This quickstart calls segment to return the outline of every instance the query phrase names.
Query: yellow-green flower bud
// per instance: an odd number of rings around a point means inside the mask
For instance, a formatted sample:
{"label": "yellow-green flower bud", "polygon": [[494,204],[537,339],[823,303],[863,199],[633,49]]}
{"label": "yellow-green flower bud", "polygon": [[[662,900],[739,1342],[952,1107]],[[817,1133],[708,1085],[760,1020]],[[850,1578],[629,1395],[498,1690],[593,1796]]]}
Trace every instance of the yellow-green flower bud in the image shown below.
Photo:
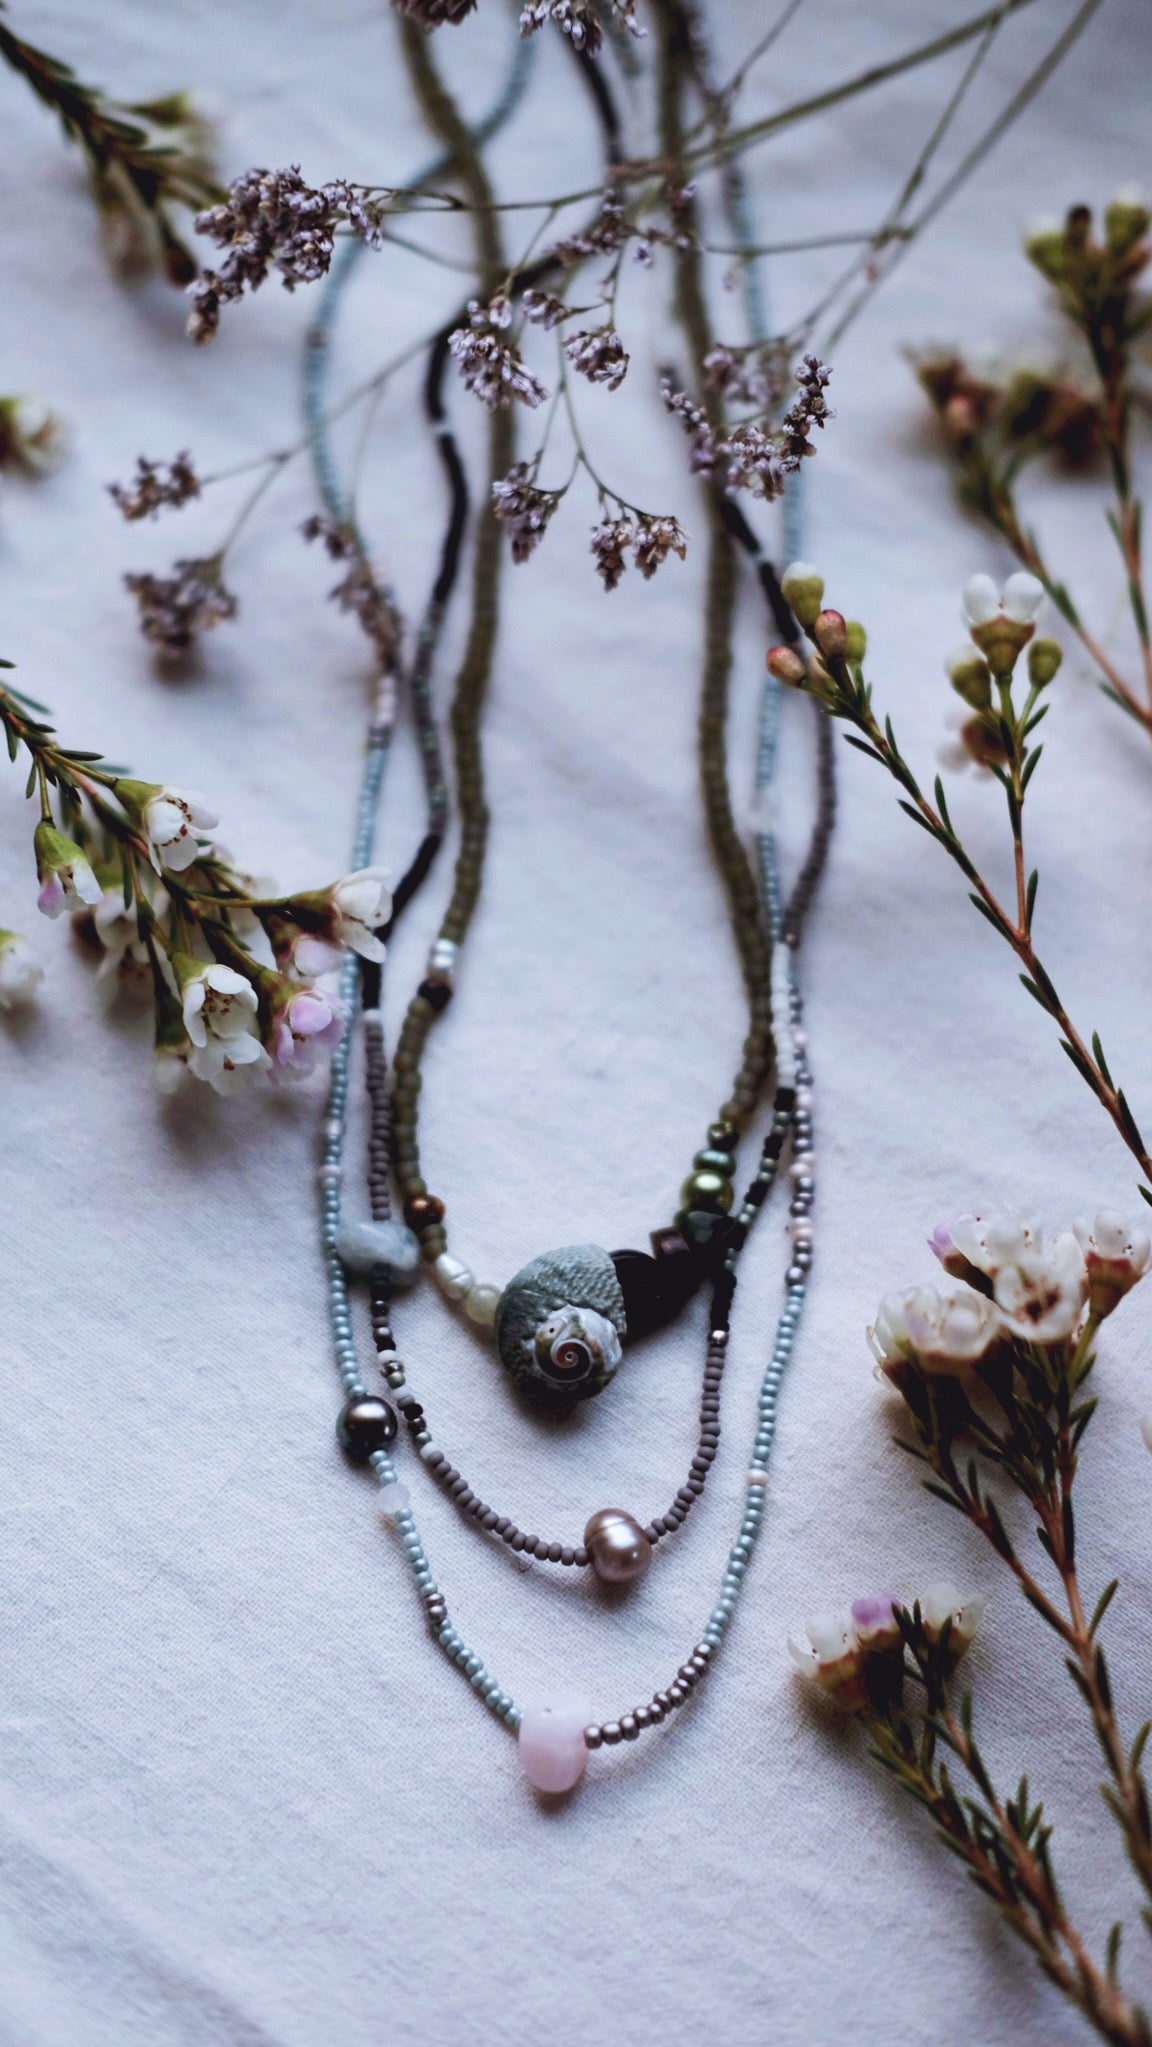
{"label": "yellow-green flower bud", "polygon": [[1060,283],[1065,273],[1066,255],[1065,233],[1063,227],[1046,226],[1033,232],[1027,239],[1024,245],[1025,254],[1037,269],[1051,282]]}
{"label": "yellow-green flower bud", "polygon": [[822,608],[824,579],[812,565],[798,560],[787,568],[781,580],[782,592],[800,624],[806,628],[813,625]]}
{"label": "yellow-green flower bud", "polygon": [[1029,679],[1034,688],[1042,688],[1054,679],[1062,663],[1062,648],[1053,639],[1041,638],[1031,642],[1028,653],[1028,669]]}
{"label": "yellow-green flower bud", "polygon": [[967,645],[958,649],[945,664],[946,672],[953,688],[966,704],[978,712],[988,709],[991,703],[992,676],[988,663],[974,647]]}
{"label": "yellow-green flower bud", "polygon": [[1146,205],[1134,195],[1118,194],[1105,209],[1104,218],[1105,237],[1109,253],[1114,256],[1123,256],[1144,236],[1152,222],[1152,215]]}
{"label": "yellow-green flower bud", "polygon": [[867,641],[865,628],[859,621],[846,620],[847,659],[854,664],[863,661],[866,651]]}

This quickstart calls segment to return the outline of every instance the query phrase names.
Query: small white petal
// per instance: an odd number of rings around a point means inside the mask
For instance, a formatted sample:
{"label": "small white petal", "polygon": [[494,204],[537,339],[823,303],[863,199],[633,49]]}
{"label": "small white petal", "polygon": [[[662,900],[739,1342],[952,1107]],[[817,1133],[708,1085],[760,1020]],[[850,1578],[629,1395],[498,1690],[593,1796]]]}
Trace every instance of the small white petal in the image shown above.
{"label": "small white petal", "polygon": [[1036,577],[1025,571],[1019,571],[1012,574],[1005,584],[1001,602],[1006,616],[1017,623],[1028,624],[1034,621],[1044,598],[1043,586]]}
{"label": "small white petal", "polygon": [[1000,609],[1000,597],[992,576],[982,573],[971,577],[965,585],[962,597],[962,617],[965,624],[976,625],[987,623],[996,616]]}

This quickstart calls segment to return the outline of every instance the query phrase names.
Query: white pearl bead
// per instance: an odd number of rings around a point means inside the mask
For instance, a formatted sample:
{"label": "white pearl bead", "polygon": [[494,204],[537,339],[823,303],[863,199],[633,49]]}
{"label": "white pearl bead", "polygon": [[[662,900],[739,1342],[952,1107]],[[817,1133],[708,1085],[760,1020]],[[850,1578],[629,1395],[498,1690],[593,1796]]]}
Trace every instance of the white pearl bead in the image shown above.
{"label": "white pearl bead", "polygon": [[462,1300],[476,1283],[475,1276],[466,1263],[445,1251],[435,1261],[433,1269],[438,1282],[447,1298],[454,1301]]}
{"label": "white pearl bead", "polygon": [[464,1309],[469,1320],[481,1327],[490,1327],[494,1324],[501,1299],[502,1289],[491,1284],[477,1283],[472,1286],[464,1299]]}

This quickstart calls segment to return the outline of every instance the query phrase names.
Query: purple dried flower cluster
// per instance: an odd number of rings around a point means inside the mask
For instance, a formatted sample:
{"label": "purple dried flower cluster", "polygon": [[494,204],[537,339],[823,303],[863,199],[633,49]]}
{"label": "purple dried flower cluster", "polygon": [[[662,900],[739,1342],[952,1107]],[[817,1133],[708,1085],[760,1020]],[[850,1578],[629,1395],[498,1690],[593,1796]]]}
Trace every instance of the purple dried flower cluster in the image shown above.
{"label": "purple dried flower cluster", "polygon": [[286,290],[319,279],[330,269],[336,228],[345,223],[370,246],[379,246],[382,220],[390,195],[382,194],[367,201],[342,179],[314,189],[303,180],[298,165],[281,171],[250,169],[231,184],[226,200],[196,216],[195,227],[227,253],[219,272],[207,268],[189,288],[193,306],[187,329],[193,340],[204,343],[216,334],[222,305],[260,287],[272,268],[279,272]]}
{"label": "purple dried flower cluster", "polygon": [[156,516],[162,508],[179,508],[200,494],[200,483],[194,471],[190,455],[184,450],[166,465],[141,456],[137,460],[136,473],[130,485],[108,485],[109,494],[127,522]]}
{"label": "purple dried flower cluster", "polygon": [[328,594],[342,611],[355,617],[375,648],[383,666],[388,667],[395,659],[399,646],[400,630],[398,617],[390,595],[381,585],[353,529],[325,514],[312,514],[302,524],[301,531],[307,541],[321,540],[330,558],[348,564],[347,572]]}
{"label": "purple dried flower cluster", "polygon": [[236,615],[237,599],[221,581],[219,560],[214,558],[176,560],[172,577],[161,578],[148,573],[127,573],[123,580],[137,603],[140,627],[145,637],[167,657],[179,656],[191,647],[198,633]]}
{"label": "purple dried flower cluster", "polygon": [[690,443],[690,465],[693,473],[710,475],[715,467],[716,451],[711,426],[705,410],[674,384],[669,374],[664,373],[661,378],[661,394],[666,410],[679,421]]}
{"label": "purple dried flower cluster", "polygon": [[559,297],[529,288],[523,292],[520,303],[524,316],[529,322],[549,331],[570,315],[569,309]]}
{"label": "purple dried flower cluster", "polygon": [[743,347],[717,345],[710,350],[703,363],[703,380],[706,387],[737,404],[746,403],[764,409],[775,405],[782,396],[787,368],[787,357],[779,345],[755,345]]}
{"label": "purple dried flower cluster", "polygon": [[575,369],[593,383],[603,384],[610,390],[616,390],[626,374],[629,358],[615,329],[606,324],[598,328],[578,331],[564,341],[564,352]]}
{"label": "purple dried flower cluster", "polygon": [[686,556],[687,540],[677,521],[669,516],[659,516],[623,514],[615,518],[603,520],[593,529],[590,544],[596,568],[608,592],[618,586],[627,566],[627,553],[631,550],[634,565],[648,581],[673,551],[682,561]]}
{"label": "purple dried flower cluster", "polygon": [[454,330],[447,343],[459,366],[464,385],[491,410],[507,408],[515,399],[533,409],[549,395],[544,387],[525,366],[514,343],[501,339],[501,332],[511,325],[511,306],[505,294],[498,294],[486,307],[475,300],[469,302],[469,325]]}
{"label": "purple dried flower cluster", "polygon": [[832,416],[823,393],[830,380],[831,370],[814,355],[808,354],[803,359],[796,376],[799,392],[793,404],[781,423],[783,447],[782,462],[786,472],[798,468],[800,460],[815,453],[810,438],[813,427],[821,429]]}
{"label": "purple dried flower cluster", "polygon": [[[574,48],[595,57],[602,45],[602,31],[594,0],[527,0],[520,13],[520,29],[523,36],[531,35],[549,21],[571,40]],[[637,37],[646,33],[635,18],[635,0],[610,0],[614,25]]]}
{"label": "purple dried flower cluster", "polygon": [[536,464],[522,461],[515,464],[505,477],[496,481],[492,486],[493,512],[508,530],[513,561],[519,563],[526,561],[539,543],[558,504],[560,493],[540,489],[535,484]]}
{"label": "purple dried flower cluster", "polygon": [[[799,468],[801,459],[814,452],[809,436],[813,427],[822,427],[831,415],[823,395],[831,373],[815,356],[807,355],[797,373],[798,396],[776,430],[755,420],[740,422],[717,442],[706,412],[665,375],[660,384],[665,407],[679,421],[691,445],[691,466],[697,473],[712,474],[720,457],[724,463],[724,487],[729,494],[743,490],[771,502],[782,494],[787,475]],[[705,361],[705,379],[711,388],[732,395],[758,395],[769,388],[764,364],[750,372],[745,351],[717,347]]]}

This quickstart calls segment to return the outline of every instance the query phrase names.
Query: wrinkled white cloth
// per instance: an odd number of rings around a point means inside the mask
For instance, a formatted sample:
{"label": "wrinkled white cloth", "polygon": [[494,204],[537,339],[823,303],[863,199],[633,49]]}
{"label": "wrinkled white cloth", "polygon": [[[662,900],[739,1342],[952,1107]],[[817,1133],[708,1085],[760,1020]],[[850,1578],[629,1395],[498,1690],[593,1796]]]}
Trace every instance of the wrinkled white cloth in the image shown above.
{"label": "wrinkled white cloth", "polygon": [[[672,1728],[591,1762],[583,1791],[555,1812],[533,1801],[511,1743],[435,1650],[373,1488],[341,1464],[316,1223],[318,1089],[153,1103],[144,1024],[102,1016],[89,958],[35,914],[30,824],[15,770],[0,800],[0,922],[29,931],[48,970],[34,1020],[0,1020],[3,1322],[0,2039],[4,2047],[600,2047],[749,2040],[965,2047],[1087,2037],[853,1738],[808,1710],[783,1651],[788,1627],[853,1596],[949,1577],[991,1601],[971,1668],[985,1753],[1006,1786],[1028,1762],[1075,1908],[1096,1942],[1137,1900],[1097,1788],[1097,1751],[1054,1648],[975,1537],[918,1489],[870,1370],[863,1330],[882,1291],[935,1274],[924,1240],[936,1222],[984,1200],[1037,1207],[1058,1227],[1086,1208],[1137,1206],[1132,1165],[943,858],[899,815],[890,784],[839,742],[840,828],[803,957],[821,1167],[814,1288],[784,1393],[763,1538],[718,1667]],[[591,446],[625,495],[684,518],[690,558],[603,596],[586,555],[595,502],[578,484],[532,564],[510,573],[486,735],[494,816],[486,890],[453,1005],[430,1043],[421,1127],[429,1182],[447,1198],[452,1246],[495,1281],[544,1248],[582,1239],[638,1244],[664,1219],[738,1058],[742,996],[698,813],[694,753],[703,521],[648,364],[667,340],[667,291],[628,268],[617,318],[634,364],[618,394],[579,393]],[[184,682],[155,677],[119,578],[214,545],[242,483],[151,526],[125,528],[102,490],[145,453],[220,469],[296,435],[300,339],[314,299],[269,285],[201,352],[185,344],[174,293],[120,290],[104,271],[76,161],[23,85],[1,72],[0,389],[39,389],[75,421],[75,457],[56,479],[0,499],[0,648],[71,741],[210,794],[236,858],[298,887],[344,871],[367,696],[356,629],[324,602],[333,567],[296,532],[313,499],[303,463],[290,469],[228,564],[242,606]],[[808,469],[807,555],[824,566],[831,600],[868,623],[871,674],[913,761],[929,770],[950,699],[942,673],[966,576],[1010,565],[955,512],[900,345],[930,339],[1021,341],[1045,322],[1016,241],[1031,214],[1107,195],[1138,173],[1149,60],[1143,8],[1108,0],[1071,59],[858,322],[835,363],[835,418]],[[384,6],[121,0],[94,13],[24,0],[13,25],[130,98],[192,83],[215,96],[230,169],[299,161],[308,177],[398,178],[427,154]],[[651,1694],[699,1637],[730,1541],[785,1261],[782,1205],[772,1202],[741,1265],[720,1455],[705,1498],[634,1598],[619,1606],[478,1541],[402,1454],[432,1558],[460,1629],[516,1697],[579,1684],[603,1717]],[[529,1527],[576,1537],[594,1507],[661,1508],[690,1455],[704,1310],[635,1355],[567,1430],[536,1427],[512,1406],[493,1356],[429,1296],[399,1304],[399,1340],[438,1437],[478,1489]],[[1031,805],[1040,935],[1054,977],[1152,1124],[1146,848],[1152,757],[1073,653],[1057,686]],[[1128,1730],[1149,1710],[1152,1468],[1137,1423],[1151,1401],[1152,1288],[1139,1288],[1107,1328],[1082,1483],[1085,1581],[1124,1580],[1105,1634]],[[749,160],[766,240],[871,226],[882,215],[966,56],[784,134]],[[365,461],[363,517],[411,613],[428,585],[443,509],[411,373],[383,398]],[[748,112],[767,111],[948,26],[958,5],[811,0],[752,80]],[[546,37],[530,102],[492,152],[500,191],[542,193],[595,179],[595,126],[569,59]],[[393,251],[361,268],[338,340],[337,388],[345,388],[450,309],[456,277]],[[1108,640],[1124,645],[1122,581],[1094,490],[1039,486],[1038,518]],[[1045,3],[1007,25],[960,125],[971,141],[1070,15]],[[731,733],[737,799],[748,793],[765,630],[751,589],[742,612]],[[507,60],[484,8],[436,47],[471,107],[483,104]],[[446,897],[444,860],[401,933],[387,971],[392,1031]],[[779,803],[794,863],[811,801],[804,706],[789,700]],[[390,772],[378,857],[402,865],[420,813],[409,749]],[[996,792],[958,785],[953,814],[993,871],[1006,870]],[[795,319],[843,260],[838,251],[791,260],[771,279],[778,319]],[[723,9],[729,62],[761,32],[757,7]],[[458,597],[439,677],[442,699],[466,624]],[[452,408],[476,451],[483,421],[457,389]],[[1148,1996],[1148,1958],[1132,1932],[1131,1981]],[[363,1202],[353,1142],[346,1206]]]}

